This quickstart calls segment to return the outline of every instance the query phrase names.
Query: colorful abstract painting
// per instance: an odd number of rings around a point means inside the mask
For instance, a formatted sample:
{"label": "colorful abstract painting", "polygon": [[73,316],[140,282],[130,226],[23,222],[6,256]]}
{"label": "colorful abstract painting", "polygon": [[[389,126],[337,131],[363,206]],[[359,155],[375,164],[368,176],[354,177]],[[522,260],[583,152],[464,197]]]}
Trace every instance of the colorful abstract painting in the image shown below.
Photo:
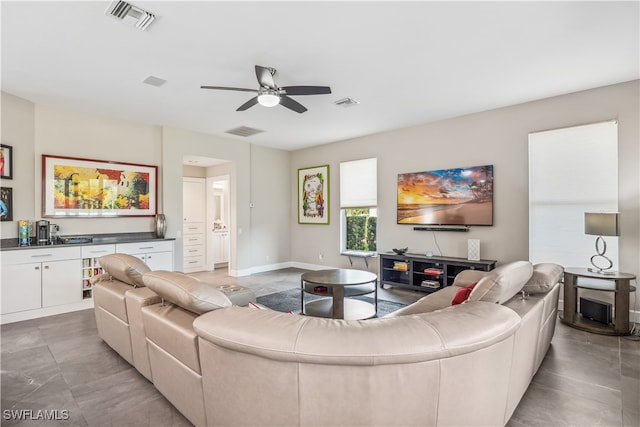
{"label": "colorful abstract painting", "polygon": [[157,167],[125,163],[105,162],[96,160],[71,158],[43,155],[43,215],[48,216],[151,216],[156,214],[156,183]]}
{"label": "colorful abstract painting", "polygon": [[298,200],[299,209],[298,222],[302,224],[329,224],[329,200],[328,196],[329,192],[329,165],[298,169]]}

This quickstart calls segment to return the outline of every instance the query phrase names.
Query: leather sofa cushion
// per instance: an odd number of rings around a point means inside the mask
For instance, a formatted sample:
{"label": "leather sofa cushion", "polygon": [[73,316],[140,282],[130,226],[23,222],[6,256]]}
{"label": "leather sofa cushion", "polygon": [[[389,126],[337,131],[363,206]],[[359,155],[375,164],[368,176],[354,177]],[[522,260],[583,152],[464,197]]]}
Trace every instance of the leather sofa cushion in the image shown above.
{"label": "leather sofa cushion", "polygon": [[223,310],[217,310],[198,317],[193,323],[194,330],[202,338],[220,347],[268,358],[274,360],[333,365],[355,365],[368,366],[407,363],[418,363],[470,353],[505,340],[517,330],[520,324],[520,318],[512,309],[484,302],[474,302],[427,313],[408,316],[371,319],[364,321],[354,321],[320,318],[282,313],[270,310],[259,310],[242,307],[233,307]]}
{"label": "leather sofa cushion", "polygon": [[94,305],[103,309],[118,318],[124,323],[128,324],[128,319],[125,298],[126,292],[132,289],[130,285],[117,280],[111,280],[109,281],[103,280],[94,285],[93,294]]}
{"label": "leather sofa cushion", "polygon": [[166,271],[151,271],[143,275],[143,280],[146,286],[153,290],[164,299],[185,309],[193,313],[202,314],[217,309],[231,306],[233,302],[213,285],[205,283],[183,273]]}
{"label": "leather sofa cushion", "polygon": [[[143,323],[147,339],[171,355],[194,372],[201,374],[200,362],[198,352],[197,336],[193,328],[193,322],[198,317],[195,313],[187,311],[172,304],[164,304],[160,303],[147,306],[142,308]],[[156,376],[155,370],[152,376]]]}
{"label": "leather sofa cushion", "polygon": [[522,289],[529,294],[534,294],[545,293],[552,289],[556,283],[560,282],[564,272],[564,268],[560,265],[552,263],[541,263],[533,266],[533,272],[532,276]]}
{"label": "leather sofa cushion", "polygon": [[528,261],[515,261],[503,265],[491,271],[480,279],[469,296],[468,301],[484,301],[502,304],[507,301],[520,291],[525,283],[531,278],[533,271],[533,265]]}
{"label": "leather sofa cushion", "polygon": [[145,286],[141,276],[147,272],[151,271],[144,261],[134,256],[122,253],[114,253],[99,258],[99,264],[107,274],[120,281],[135,287],[140,287]]}

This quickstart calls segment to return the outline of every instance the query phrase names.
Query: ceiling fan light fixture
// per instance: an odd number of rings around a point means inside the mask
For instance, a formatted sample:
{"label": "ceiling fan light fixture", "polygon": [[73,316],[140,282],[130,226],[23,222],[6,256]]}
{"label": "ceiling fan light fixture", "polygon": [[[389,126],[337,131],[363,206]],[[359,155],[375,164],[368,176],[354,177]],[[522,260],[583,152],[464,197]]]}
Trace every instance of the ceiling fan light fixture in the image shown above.
{"label": "ceiling fan light fixture", "polygon": [[268,107],[273,107],[279,104],[280,102],[280,98],[278,95],[271,93],[264,93],[259,95],[258,96],[258,103],[263,106]]}

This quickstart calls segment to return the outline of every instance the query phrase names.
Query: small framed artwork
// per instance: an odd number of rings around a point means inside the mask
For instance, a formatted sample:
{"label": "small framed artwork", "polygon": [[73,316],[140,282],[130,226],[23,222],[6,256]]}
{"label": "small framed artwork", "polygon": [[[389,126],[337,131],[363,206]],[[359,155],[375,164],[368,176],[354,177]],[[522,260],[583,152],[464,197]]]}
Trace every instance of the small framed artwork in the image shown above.
{"label": "small framed artwork", "polygon": [[13,148],[7,145],[1,144],[0,147],[0,179],[12,179],[13,171]]}
{"label": "small framed artwork", "polygon": [[43,217],[90,217],[155,216],[157,209],[157,166],[47,155],[42,155]]}
{"label": "small framed artwork", "polygon": [[298,222],[301,224],[329,224],[329,165],[311,167],[298,169]]}
{"label": "small framed artwork", "polygon": [[12,188],[4,187],[0,187],[0,221],[13,221],[13,209],[12,192]]}

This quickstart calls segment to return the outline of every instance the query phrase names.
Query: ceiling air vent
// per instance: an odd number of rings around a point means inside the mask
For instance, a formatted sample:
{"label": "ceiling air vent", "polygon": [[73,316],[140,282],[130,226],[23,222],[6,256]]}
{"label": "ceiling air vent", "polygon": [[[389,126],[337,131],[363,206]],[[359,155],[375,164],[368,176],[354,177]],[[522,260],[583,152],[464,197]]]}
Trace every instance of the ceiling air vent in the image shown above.
{"label": "ceiling air vent", "polygon": [[143,81],[143,83],[158,87],[159,87],[166,83],[166,80],[152,75],[148,75]]}
{"label": "ceiling air vent", "polygon": [[360,104],[360,102],[355,100],[351,98],[344,98],[334,102],[337,105],[346,108]]}
{"label": "ceiling air vent", "polygon": [[245,126],[241,126],[236,128],[226,131],[226,133],[243,137],[248,137],[265,131]]}
{"label": "ceiling air vent", "polygon": [[146,30],[156,18],[155,14],[122,0],[116,0],[109,5],[105,11],[106,14],[126,22],[131,21],[135,27],[141,30]]}

